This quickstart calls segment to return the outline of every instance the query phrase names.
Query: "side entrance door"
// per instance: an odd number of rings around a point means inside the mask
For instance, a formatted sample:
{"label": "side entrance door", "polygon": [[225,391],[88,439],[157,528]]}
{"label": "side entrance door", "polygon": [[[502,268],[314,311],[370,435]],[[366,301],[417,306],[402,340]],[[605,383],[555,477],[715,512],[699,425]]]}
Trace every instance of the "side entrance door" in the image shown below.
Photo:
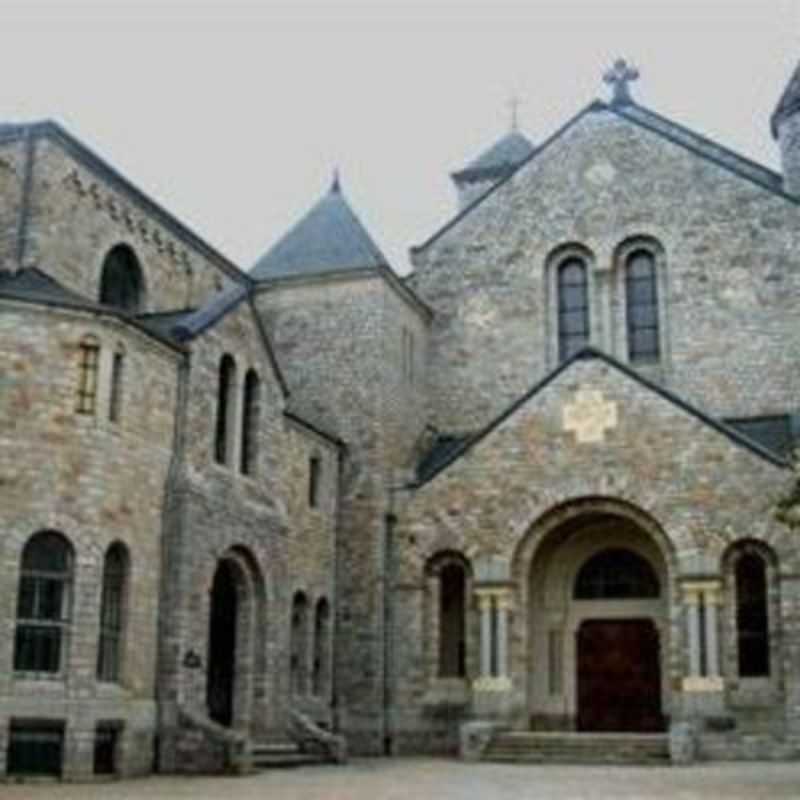
{"label": "side entrance door", "polygon": [[661,681],[658,631],[652,621],[647,619],[626,620],[590,620],[582,623],[577,638],[578,730],[600,732],[655,732],[664,730],[665,726],[661,708]]}

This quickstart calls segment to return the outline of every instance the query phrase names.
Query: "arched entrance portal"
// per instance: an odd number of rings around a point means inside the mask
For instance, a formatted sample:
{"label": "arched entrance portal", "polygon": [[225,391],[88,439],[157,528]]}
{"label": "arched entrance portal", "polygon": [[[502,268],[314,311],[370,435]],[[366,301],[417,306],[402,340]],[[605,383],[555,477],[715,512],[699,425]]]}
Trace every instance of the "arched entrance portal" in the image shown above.
{"label": "arched entrance portal", "polygon": [[236,641],[238,609],[237,589],[234,563],[227,560],[219,561],[215,574],[212,587],[209,622],[209,643],[207,685],[207,705],[209,717],[222,725],[229,726],[233,723],[234,696],[234,687],[236,668]]}
{"label": "arched entrance portal", "polygon": [[663,731],[669,706],[668,681],[662,679],[667,661],[669,629],[668,610],[668,573],[663,552],[651,534],[629,516],[590,510],[570,516],[544,534],[532,560],[528,580],[528,706],[532,728],[589,731]]}

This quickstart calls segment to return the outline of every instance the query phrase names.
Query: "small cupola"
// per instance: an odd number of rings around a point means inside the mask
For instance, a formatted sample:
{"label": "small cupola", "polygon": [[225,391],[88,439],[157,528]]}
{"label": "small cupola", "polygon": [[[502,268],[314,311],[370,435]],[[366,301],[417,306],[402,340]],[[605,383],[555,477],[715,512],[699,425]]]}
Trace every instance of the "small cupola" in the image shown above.
{"label": "small cupola", "polygon": [[533,152],[535,148],[529,139],[517,129],[516,112],[513,119],[511,131],[505,135],[463,168],[451,174],[458,194],[459,210],[463,209],[493,186],[516,170]]}

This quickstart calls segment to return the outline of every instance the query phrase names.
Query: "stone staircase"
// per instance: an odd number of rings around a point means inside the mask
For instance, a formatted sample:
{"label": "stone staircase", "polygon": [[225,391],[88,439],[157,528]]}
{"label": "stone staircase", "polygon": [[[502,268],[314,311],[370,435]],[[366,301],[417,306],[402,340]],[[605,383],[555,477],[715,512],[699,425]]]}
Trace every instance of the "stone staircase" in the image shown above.
{"label": "stone staircase", "polygon": [[666,765],[670,764],[668,739],[667,734],[547,732],[512,731],[495,733],[483,754],[483,761],[512,763],[607,764]]}
{"label": "stone staircase", "polygon": [[254,770],[262,770],[276,768],[286,768],[325,763],[329,760],[320,754],[302,751],[297,743],[289,741],[253,743],[250,748],[251,756],[251,765]]}

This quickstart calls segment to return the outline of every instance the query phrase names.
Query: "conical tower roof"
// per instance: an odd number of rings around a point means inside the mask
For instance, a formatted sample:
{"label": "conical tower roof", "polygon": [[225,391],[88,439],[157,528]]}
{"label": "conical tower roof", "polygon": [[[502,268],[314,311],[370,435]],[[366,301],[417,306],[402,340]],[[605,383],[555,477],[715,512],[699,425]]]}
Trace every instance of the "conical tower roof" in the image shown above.
{"label": "conical tower roof", "polygon": [[785,89],[771,118],[771,128],[773,136],[777,139],[778,133],[778,127],[785,118],[799,111],[800,111],[800,64],[798,64]]}
{"label": "conical tower roof", "polygon": [[343,194],[337,175],[330,189],[285,235],[256,262],[250,274],[255,280],[266,280],[272,278],[333,273],[342,271],[365,270],[387,267],[388,262],[353,211]]}

